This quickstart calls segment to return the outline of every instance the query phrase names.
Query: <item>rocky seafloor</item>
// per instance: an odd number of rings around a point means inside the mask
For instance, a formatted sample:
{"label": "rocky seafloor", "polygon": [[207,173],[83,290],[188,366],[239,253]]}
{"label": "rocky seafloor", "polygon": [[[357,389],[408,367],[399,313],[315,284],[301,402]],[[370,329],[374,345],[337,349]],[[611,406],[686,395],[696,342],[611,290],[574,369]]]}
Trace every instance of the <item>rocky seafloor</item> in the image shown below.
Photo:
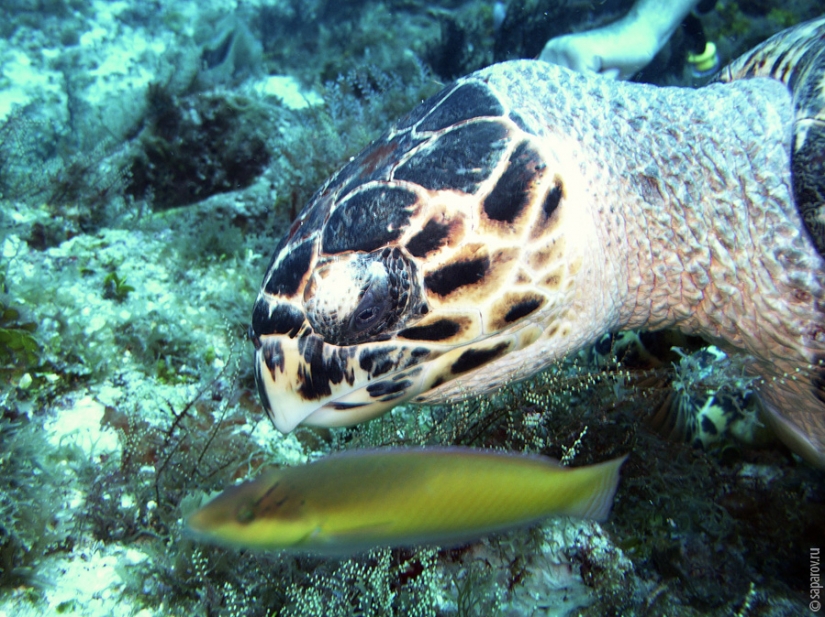
{"label": "rocky seafloor", "polygon": [[[630,2],[435,2],[229,1],[5,0],[0,21],[0,519],[0,617],[22,615],[802,615],[809,611],[811,549],[825,545],[825,484],[822,475],[773,442],[757,448],[726,440],[705,451],[663,438],[644,421],[679,383],[701,390],[708,376],[689,362],[642,370],[581,355],[494,396],[443,407],[401,407],[363,427],[279,433],[272,428],[255,395],[247,324],[263,271],[283,230],[324,179],[398,117],[454,78],[508,57],[534,57],[550,36],[609,22],[628,9]],[[346,559],[234,550],[199,543],[185,533],[182,520],[210,495],[270,464],[297,464],[331,451],[390,444],[458,444],[542,453],[582,465],[629,453],[611,520],[603,524],[561,519],[460,547],[380,550]],[[817,3],[721,2],[702,21],[727,60],[776,31],[817,14]],[[700,85],[685,69],[679,35],[641,77],[659,84]],[[727,364],[712,368],[715,382],[744,387]]]}

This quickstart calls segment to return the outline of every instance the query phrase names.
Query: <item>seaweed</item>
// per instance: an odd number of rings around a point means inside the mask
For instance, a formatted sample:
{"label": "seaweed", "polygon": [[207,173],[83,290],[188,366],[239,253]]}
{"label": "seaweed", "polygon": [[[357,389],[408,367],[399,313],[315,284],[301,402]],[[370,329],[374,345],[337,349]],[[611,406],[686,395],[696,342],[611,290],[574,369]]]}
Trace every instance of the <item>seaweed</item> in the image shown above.
{"label": "seaweed", "polygon": [[6,370],[11,365],[22,367],[31,367],[38,363],[40,355],[40,347],[33,335],[37,328],[36,322],[24,319],[19,310],[13,307],[4,299],[0,298],[0,362]]}
{"label": "seaweed", "polygon": [[119,277],[116,272],[111,272],[103,279],[103,297],[121,303],[128,297],[129,293],[136,290],[133,286],[127,284],[125,277]]}
{"label": "seaweed", "polygon": [[116,140],[109,135],[86,149],[78,147],[57,120],[50,116],[47,101],[35,101],[15,108],[0,123],[0,199],[28,206],[33,214],[24,235],[29,246],[38,250],[45,250],[81,233],[92,232],[122,216],[123,205],[119,199],[124,191],[126,171],[116,158]]}
{"label": "seaweed", "polygon": [[135,199],[147,199],[156,211],[192,204],[219,193],[239,190],[249,186],[269,164],[271,156],[267,143],[267,128],[272,124],[273,112],[270,108],[245,96],[227,91],[213,91],[209,93],[178,97],[164,84],[152,83],[147,92],[148,115],[146,125],[139,137],[140,147],[129,166],[130,176],[125,192]]}
{"label": "seaweed", "polygon": [[20,585],[41,586],[44,582],[38,573],[38,567],[47,555],[72,550],[74,541],[71,516],[72,480],[75,470],[84,467],[85,463],[79,449],[68,444],[55,447],[49,443],[39,424],[15,412],[4,396],[2,414],[0,418],[0,520],[0,588],[16,587]]}

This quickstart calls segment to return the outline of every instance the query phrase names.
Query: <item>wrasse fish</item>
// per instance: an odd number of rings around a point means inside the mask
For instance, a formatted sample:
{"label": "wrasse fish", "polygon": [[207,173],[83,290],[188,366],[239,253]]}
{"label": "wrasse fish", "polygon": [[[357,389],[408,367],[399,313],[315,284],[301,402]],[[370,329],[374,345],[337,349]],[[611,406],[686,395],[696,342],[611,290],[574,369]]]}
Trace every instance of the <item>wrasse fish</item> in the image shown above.
{"label": "wrasse fish", "polygon": [[210,541],[247,548],[282,549],[331,554],[351,554],[382,546],[405,546],[423,544],[452,544],[476,539],[487,534],[530,523],[552,515],[565,515],[602,520],[608,516],[617,486],[619,469],[626,457],[586,467],[567,468],[546,457],[522,455],[453,447],[449,448],[398,448],[355,451],[332,455],[306,465],[268,470],[255,479],[230,488],[188,518],[188,527]]}

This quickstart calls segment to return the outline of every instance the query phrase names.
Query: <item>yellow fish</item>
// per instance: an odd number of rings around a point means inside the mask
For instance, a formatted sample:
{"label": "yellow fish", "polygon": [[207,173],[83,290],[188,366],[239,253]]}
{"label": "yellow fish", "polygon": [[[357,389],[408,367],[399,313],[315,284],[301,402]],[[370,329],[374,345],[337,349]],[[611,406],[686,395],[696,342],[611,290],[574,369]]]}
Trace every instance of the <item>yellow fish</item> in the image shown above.
{"label": "yellow fish", "polygon": [[548,458],[453,447],[449,448],[400,448],[354,451],[332,455],[306,465],[266,471],[255,479],[230,488],[188,518],[188,526],[207,540],[246,548],[283,549],[342,555],[360,552],[376,547],[459,543],[559,514],[603,520],[608,515],[618,482],[618,471],[626,457],[591,466],[566,469]]}

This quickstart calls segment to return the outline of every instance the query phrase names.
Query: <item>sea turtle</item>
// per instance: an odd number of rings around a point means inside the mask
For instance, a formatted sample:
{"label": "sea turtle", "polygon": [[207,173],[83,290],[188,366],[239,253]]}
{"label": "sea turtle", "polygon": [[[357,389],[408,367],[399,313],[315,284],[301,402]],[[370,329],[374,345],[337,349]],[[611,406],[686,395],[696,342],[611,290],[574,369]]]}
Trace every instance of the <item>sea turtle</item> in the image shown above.
{"label": "sea turtle", "polygon": [[475,395],[528,376],[613,330],[674,328],[700,335],[723,348],[747,353],[768,420],[788,446],[817,465],[825,465],[825,154],[825,17],[782,32],[725,68],[716,83],[700,89],[660,87],[585,76],[536,60],[499,63],[460,79],[417,107],[342,168],[317,191],[276,248],[253,310],[250,336],[255,348],[255,374],[264,406],[279,430],[289,432],[299,424],[341,426],[368,420],[403,402],[430,403]]}

